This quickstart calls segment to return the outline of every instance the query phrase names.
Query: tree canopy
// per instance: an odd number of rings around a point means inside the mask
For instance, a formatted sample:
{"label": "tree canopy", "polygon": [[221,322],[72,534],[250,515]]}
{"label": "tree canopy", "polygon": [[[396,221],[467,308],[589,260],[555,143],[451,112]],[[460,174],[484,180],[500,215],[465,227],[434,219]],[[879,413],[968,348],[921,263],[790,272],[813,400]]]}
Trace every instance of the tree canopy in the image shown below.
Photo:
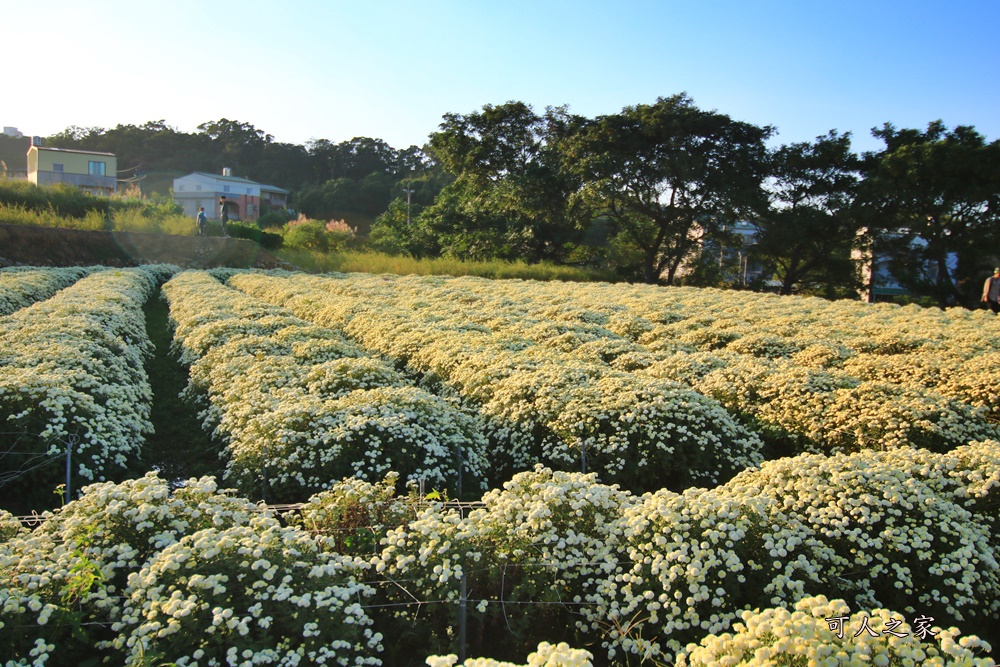
{"label": "tree canopy", "polygon": [[766,159],[765,141],[774,129],[737,121],[722,113],[700,110],[686,94],[658,99],[655,104],[626,107],[621,113],[600,117],[586,124],[564,140],[564,160],[585,185],[579,193],[611,219],[617,231],[627,236],[642,250],[643,280],[652,284],[663,278],[668,284],[673,283],[683,262],[697,252],[702,238],[725,223],[748,217],[762,206]]}
{"label": "tree canopy", "polygon": [[892,253],[892,270],[901,283],[915,291],[932,297],[943,305],[978,301],[977,286],[1000,257],[997,245],[1000,240],[1000,141],[989,142],[971,126],[959,126],[950,131],[940,120],[929,124],[926,130],[898,129],[888,123],[872,132],[885,142],[885,150],[866,155],[865,204],[872,231]]}
{"label": "tree canopy", "polygon": [[853,287],[855,273],[851,253],[859,229],[854,203],[860,179],[860,164],[850,147],[851,135],[832,132],[813,141],[781,146],[772,152],[767,187],[770,203],[768,208],[752,220],[757,231],[754,250],[761,260],[773,267],[774,274],[781,283],[780,292],[785,295],[804,288],[833,290],[838,287]]}
{"label": "tree canopy", "polygon": [[[776,129],[735,120],[722,112],[700,109],[688,95],[680,94],[594,118],[572,115],[566,107],[550,107],[541,112],[520,101],[485,105],[472,113],[447,113],[426,145],[395,149],[379,138],[355,137],[338,143],[317,137],[302,145],[283,143],[249,123],[224,118],[200,124],[194,133],[180,132],[161,120],[109,129],[73,126],[47,140],[51,146],[113,152],[118,155],[121,181],[141,183],[148,174],[161,173],[160,187],[168,187],[173,175],[231,167],[237,175],[290,189],[295,209],[317,219],[344,219],[370,237],[372,247],[423,256],[586,263],[630,279],[665,283],[718,284],[724,274],[719,247],[731,242],[732,225],[752,223],[756,234],[740,252],[760,266],[760,281],[785,293],[848,294],[854,288],[856,267],[851,251],[871,247],[890,256],[892,273],[912,294],[944,304],[976,303],[982,278],[1000,259],[1000,141],[990,142],[972,127],[931,122],[925,130],[899,129],[889,123],[871,131],[886,147],[859,157],[851,151],[851,135],[833,131],[812,141],[766,148]],[[700,269],[719,262],[715,275]]]}

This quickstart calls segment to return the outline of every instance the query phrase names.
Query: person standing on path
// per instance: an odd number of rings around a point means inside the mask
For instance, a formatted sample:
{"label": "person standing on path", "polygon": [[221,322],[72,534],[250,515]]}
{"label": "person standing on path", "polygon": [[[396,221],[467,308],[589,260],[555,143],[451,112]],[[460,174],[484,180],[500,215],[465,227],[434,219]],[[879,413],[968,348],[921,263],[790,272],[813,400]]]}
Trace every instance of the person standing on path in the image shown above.
{"label": "person standing on path", "polygon": [[1000,313],[1000,267],[996,267],[994,271],[993,275],[985,280],[982,297],[982,302],[986,303],[994,314]]}
{"label": "person standing on path", "polygon": [[198,230],[199,236],[205,236],[206,226],[207,222],[207,218],[204,207],[200,207],[197,217]]}
{"label": "person standing on path", "polygon": [[228,237],[227,229],[228,215],[226,197],[223,195],[220,200],[221,215],[220,216],[221,221],[222,233],[223,237]]}

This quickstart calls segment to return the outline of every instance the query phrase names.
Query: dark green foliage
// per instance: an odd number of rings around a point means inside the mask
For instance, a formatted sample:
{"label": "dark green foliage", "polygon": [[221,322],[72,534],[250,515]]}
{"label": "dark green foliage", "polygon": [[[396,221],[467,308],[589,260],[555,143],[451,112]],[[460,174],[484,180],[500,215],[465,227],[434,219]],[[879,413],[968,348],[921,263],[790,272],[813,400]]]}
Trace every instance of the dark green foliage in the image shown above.
{"label": "dark green foliage", "polygon": [[983,281],[1000,259],[997,246],[1000,241],[1000,140],[990,143],[971,126],[959,126],[951,131],[939,120],[929,124],[925,132],[912,129],[896,129],[890,122],[872,132],[887,145],[883,151],[866,155],[863,209],[870,228],[892,252],[892,271],[915,295],[933,297],[941,305],[973,305],[978,303]]}
{"label": "dark green foliage", "polygon": [[464,259],[521,259],[531,262],[563,259],[567,243],[578,242],[587,223],[583,209],[573,206],[570,196],[580,185],[576,177],[563,167],[558,148],[558,139],[582,121],[561,109],[551,109],[539,116],[526,104],[512,101],[499,106],[485,105],[481,111],[465,115],[447,114],[439,132],[431,136],[430,147],[434,155],[456,180],[445,188],[432,205],[421,212],[419,223],[437,241],[443,255]]}
{"label": "dark green foliage", "polygon": [[260,226],[251,222],[229,222],[227,225],[227,231],[230,237],[251,240],[269,250],[275,250],[282,247],[284,240],[281,234],[279,234],[262,230]]}
{"label": "dark green foliage", "polygon": [[101,213],[106,217],[110,215],[112,204],[111,199],[89,195],[74,186],[63,184],[45,187],[39,187],[27,181],[0,181],[0,206],[17,206],[32,211],[53,210],[58,216],[81,218],[94,211]]}
{"label": "dark green foliage", "polygon": [[850,288],[854,286],[854,268],[850,255],[860,226],[854,205],[854,201],[860,179],[858,158],[850,151],[850,134],[839,135],[832,130],[828,135],[819,137],[812,143],[799,143],[783,146],[772,153],[769,185],[770,207],[753,220],[757,231],[753,252],[770,266],[781,283],[781,294],[826,288]]}
{"label": "dark green foliage", "polygon": [[590,202],[612,221],[616,232],[627,236],[643,252],[643,277],[646,283],[673,283],[682,264],[698,252],[702,232],[710,232],[726,223],[745,218],[763,204],[762,182],[766,174],[765,142],[774,129],[732,120],[728,115],[700,110],[686,94],[658,99],[654,104],[626,107],[621,113],[599,117],[563,138],[563,159],[583,184],[576,198]]}

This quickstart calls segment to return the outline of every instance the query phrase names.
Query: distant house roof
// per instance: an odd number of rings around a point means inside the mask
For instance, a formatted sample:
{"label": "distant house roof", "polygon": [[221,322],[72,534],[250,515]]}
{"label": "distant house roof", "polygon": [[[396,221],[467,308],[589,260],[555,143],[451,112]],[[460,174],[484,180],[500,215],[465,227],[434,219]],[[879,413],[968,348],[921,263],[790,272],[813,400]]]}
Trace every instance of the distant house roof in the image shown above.
{"label": "distant house roof", "polygon": [[218,174],[203,172],[193,172],[187,176],[200,176],[223,182],[236,183],[247,185],[256,185],[267,191],[288,194],[289,191],[276,186],[264,184],[241,177],[220,175]]}
{"label": "distant house roof", "polygon": [[114,153],[106,152],[71,149],[66,149],[41,146],[32,146],[29,148],[34,148],[40,151],[48,151],[66,153],[84,154],[91,155],[101,155],[113,157],[116,157]]}

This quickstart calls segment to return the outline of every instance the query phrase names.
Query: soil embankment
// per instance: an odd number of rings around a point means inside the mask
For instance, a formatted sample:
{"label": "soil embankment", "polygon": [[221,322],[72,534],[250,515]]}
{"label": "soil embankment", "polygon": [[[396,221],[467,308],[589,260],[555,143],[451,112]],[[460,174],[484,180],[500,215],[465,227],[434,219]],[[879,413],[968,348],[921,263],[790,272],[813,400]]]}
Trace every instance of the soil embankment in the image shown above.
{"label": "soil embankment", "polygon": [[288,264],[269,254],[252,241],[232,238],[175,236],[153,233],[90,231],[0,224],[0,266],[18,265],[51,266],[103,265],[124,267],[152,263],[176,264],[184,268],[290,268]]}

